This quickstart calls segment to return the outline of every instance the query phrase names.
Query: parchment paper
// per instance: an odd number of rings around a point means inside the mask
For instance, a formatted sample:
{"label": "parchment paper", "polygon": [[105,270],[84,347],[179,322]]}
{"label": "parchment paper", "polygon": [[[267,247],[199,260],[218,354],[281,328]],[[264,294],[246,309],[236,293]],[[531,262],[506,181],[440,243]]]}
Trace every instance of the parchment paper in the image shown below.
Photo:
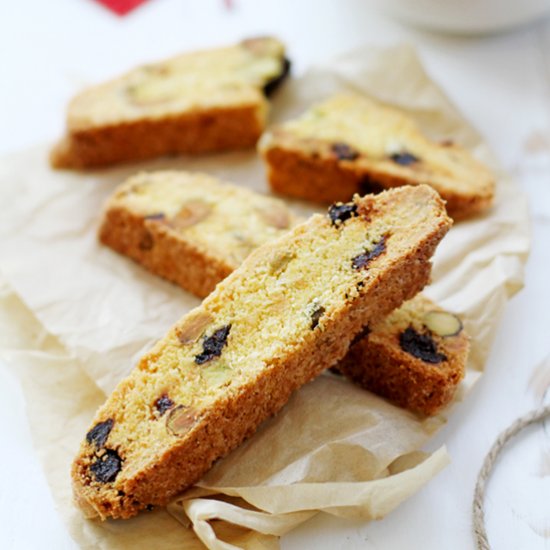
{"label": "parchment paper", "polygon": [[[3,158],[0,168],[0,199],[5,206],[0,224],[0,270],[6,282],[0,294],[0,325],[10,337],[0,337],[1,353],[23,380],[32,430],[54,497],[74,539],[83,547],[112,548],[192,548],[200,544],[188,525],[209,548],[274,548],[278,537],[321,510],[335,515],[369,519],[382,517],[417,490],[448,462],[443,448],[429,456],[418,451],[445,421],[446,414],[424,421],[334,376],[325,375],[298,391],[279,415],[263,424],[257,434],[213,468],[197,486],[164,510],[146,513],[130,521],[98,523],[84,520],[71,504],[69,466],[95,410],[141,354],[198,300],[96,243],[96,232],[102,203],[121,180],[139,169],[175,168],[203,170],[266,193],[264,170],[253,152],[164,161],[84,174],[51,171],[47,164],[47,146]],[[434,262],[433,283],[426,292],[443,306],[460,314],[473,338],[471,358],[461,394],[470,387],[483,368],[501,314],[508,298],[521,288],[529,244],[526,202],[514,183],[501,173],[480,137],[426,75],[413,49],[404,46],[383,50],[365,47],[288,83],[275,99],[272,120],[284,120],[337,90],[355,89],[407,110],[435,138],[451,138],[468,147],[498,174],[496,205],[488,215],[455,225],[440,247]],[[314,210],[309,205],[292,203],[302,215]]]}

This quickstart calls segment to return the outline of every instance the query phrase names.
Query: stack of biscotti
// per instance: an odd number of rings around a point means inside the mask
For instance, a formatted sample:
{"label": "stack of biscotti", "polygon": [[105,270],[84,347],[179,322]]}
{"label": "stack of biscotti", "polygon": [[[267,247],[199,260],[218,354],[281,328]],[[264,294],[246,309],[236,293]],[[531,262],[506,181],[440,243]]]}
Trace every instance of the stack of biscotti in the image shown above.
{"label": "stack of biscotti", "polygon": [[279,194],[326,203],[349,200],[355,193],[364,194],[403,185],[424,183],[434,187],[445,201],[449,215],[456,221],[486,211],[492,204],[494,192],[494,178],[487,168],[473,158],[466,150],[449,142],[437,143],[424,136],[414,122],[402,112],[379,104],[359,94],[342,93],[310,108],[300,117],[270,129],[260,140],[259,148],[267,164],[268,178],[272,189]]}
{"label": "stack of biscotti", "polygon": [[278,86],[288,73],[290,63],[285,57],[284,46],[276,39],[267,37],[246,40],[234,46],[185,54],[165,61],[140,67],[115,80],[87,89],[70,102],[67,117],[67,135],[52,152],[51,161],[56,168],[88,168],[111,165],[116,163],[142,160],[170,154],[193,154],[253,147],[265,126],[268,108],[267,96]]}
{"label": "stack of biscotti", "polygon": [[[238,267],[254,249],[282,235],[299,221],[282,202],[270,198],[199,173],[160,171],[133,176],[119,186],[107,203],[100,231],[100,239],[115,250],[132,258],[156,274],[168,279],[200,297],[206,296],[217,284]],[[464,374],[469,342],[459,319],[451,313],[443,311],[427,298],[419,295],[381,321],[376,323],[358,337],[345,359],[336,367],[365,388],[417,413],[434,415],[451,400]],[[329,216],[337,223],[351,214],[353,206],[349,204],[335,204],[329,210]],[[320,321],[314,316],[312,325]]]}
{"label": "stack of biscotti", "polygon": [[361,198],[329,215],[316,215],[272,242],[259,247],[196,308],[175,325],[165,338],[144,356],[128,378],[122,381],[98,412],[73,465],[73,483],[78,502],[90,514],[105,517],[129,517],[150,505],[165,505],[172,497],[198,480],[214,462],[252,434],[260,423],[282,407],[293,391],[344,357],[355,336],[417,293],[429,280],[431,254],[451,225],[442,201],[430,187],[417,185]]}

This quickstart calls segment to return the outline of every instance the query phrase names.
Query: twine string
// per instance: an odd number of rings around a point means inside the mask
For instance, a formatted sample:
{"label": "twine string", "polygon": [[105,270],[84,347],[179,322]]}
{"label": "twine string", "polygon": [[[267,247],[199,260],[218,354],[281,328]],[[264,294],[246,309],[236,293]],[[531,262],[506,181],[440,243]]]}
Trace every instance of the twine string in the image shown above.
{"label": "twine string", "polygon": [[550,415],[550,404],[540,409],[535,410],[519,418],[498,436],[485,458],[477,479],[474,495],[473,504],[473,527],[478,550],[490,550],[485,524],[484,502],[487,483],[491,475],[495,463],[499,455],[508,441],[529,425],[539,422]]}

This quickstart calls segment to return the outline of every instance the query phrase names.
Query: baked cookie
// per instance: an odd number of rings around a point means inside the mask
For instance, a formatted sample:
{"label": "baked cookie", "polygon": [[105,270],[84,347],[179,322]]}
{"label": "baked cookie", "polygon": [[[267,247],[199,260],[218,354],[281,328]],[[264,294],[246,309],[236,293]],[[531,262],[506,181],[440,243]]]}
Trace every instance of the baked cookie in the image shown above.
{"label": "baked cookie", "polygon": [[347,355],[335,368],[366,389],[385,397],[400,406],[424,415],[432,415],[438,412],[451,401],[464,374],[469,348],[469,340],[458,317],[440,308],[424,296],[418,295],[382,320],[370,326],[364,335],[352,345]]}
{"label": "baked cookie", "polygon": [[343,358],[355,334],[415,295],[429,281],[431,255],[451,224],[439,195],[426,185],[388,191],[376,196],[356,197],[352,203],[332,207],[326,215],[317,214],[273,242],[263,245],[249,255],[237,270],[222,281],[200,306],[183,317],[139,362],[130,375],[120,383],[96,415],[73,464],[72,473],[76,501],[89,516],[127,518],[152,505],[165,505],[177,494],[194,483],[219,459],[253,433],[261,422],[279,410],[295,390]]}
{"label": "baked cookie", "polygon": [[267,165],[268,177],[272,190],[281,194],[326,203],[349,200],[356,192],[362,195],[401,185],[426,183],[436,189],[445,201],[448,213],[455,221],[485,211],[492,203],[494,191],[494,176],[464,149],[450,143],[436,143],[425,137],[410,118],[401,112],[378,104],[360,95],[347,93],[337,95],[312,107],[300,117],[276,127],[264,134],[259,143],[259,149]]}
{"label": "baked cookie", "polygon": [[282,202],[218,180],[205,174],[179,171],[162,171],[139,174],[130,178],[117,189],[106,205],[99,236],[101,241],[115,250],[130,257],[150,270],[200,297],[206,297],[219,282],[235,270],[254,249],[280,236],[299,221]]}
{"label": "baked cookie", "polygon": [[51,153],[51,165],[60,168],[87,168],[111,165],[116,163],[142,160],[170,154],[195,154],[246,148],[254,146],[264,127],[268,108],[267,96],[278,86],[288,73],[290,64],[286,58],[283,44],[274,38],[265,37],[245,40],[235,46],[186,54],[161,62],[140,67],[117,79],[88,89],[76,96],[69,105],[67,119],[67,135]]}

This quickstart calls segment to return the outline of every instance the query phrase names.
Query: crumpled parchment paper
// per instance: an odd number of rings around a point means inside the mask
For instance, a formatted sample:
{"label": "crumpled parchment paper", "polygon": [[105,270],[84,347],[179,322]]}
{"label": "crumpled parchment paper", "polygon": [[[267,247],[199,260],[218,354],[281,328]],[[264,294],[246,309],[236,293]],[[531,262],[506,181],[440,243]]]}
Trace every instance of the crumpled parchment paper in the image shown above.
{"label": "crumpled parchment paper", "polygon": [[[277,548],[277,538],[319,511],[345,517],[370,519],[383,517],[442,469],[449,459],[443,448],[430,455],[418,451],[444,422],[449,410],[435,418],[421,419],[335,376],[325,375],[298,391],[279,414],[262,425],[256,435],[216,465],[197,486],[173,502],[168,509],[145,513],[131,520],[100,523],[85,520],[71,503],[69,466],[95,410],[140,355],[199,300],[98,244],[96,236],[102,203],[122,179],[141,169],[177,168],[206,171],[261,192],[267,192],[263,167],[253,151],[204,157],[172,159],[85,174],[52,171],[47,164],[47,146],[5,157],[0,165],[0,200],[5,209],[0,224],[0,272],[4,281],[0,289],[0,355],[20,377],[25,392],[32,432],[59,510],[75,540],[84,548],[201,548],[201,542],[210,548]],[[310,104],[338,90],[351,88],[408,111],[433,138],[457,140],[494,169],[498,180],[495,208],[485,215],[454,226],[434,257],[433,284],[425,292],[445,307],[461,315],[467,331],[473,336],[471,357],[458,400],[482,372],[498,322],[508,299],[522,286],[523,270],[529,247],[527,203],[515,184],[496,166],[483,141],[426,74],[413,48],[402,46],[387,49],[366,48],[355,51],[286,84],[273,101],[272,121],[284,120],[304,110]],[[298,213],[306,214],[320,209],[292,201]]]}

